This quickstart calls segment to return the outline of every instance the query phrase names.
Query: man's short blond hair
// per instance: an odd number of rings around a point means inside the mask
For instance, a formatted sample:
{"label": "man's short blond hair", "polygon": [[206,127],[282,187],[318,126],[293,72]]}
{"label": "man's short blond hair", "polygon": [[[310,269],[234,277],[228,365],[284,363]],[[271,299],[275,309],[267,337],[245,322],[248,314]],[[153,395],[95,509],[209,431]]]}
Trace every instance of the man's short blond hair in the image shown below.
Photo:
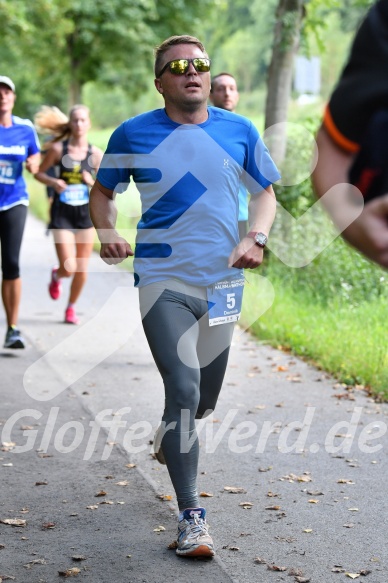
{"label": "man's short blond hair", "polygon": [[155,72],[155,77],[158,78],[158,75],[162,67],[161,64],[162,64],[163,56],[166,51],[173,46],[181,44],[194,44],[203,52],[206,57],[208,56],[204,46],[201,41],[197,38],[193,36],[187,35],[176,35],[168,38],[155,48],[155,64],[154,68]]}

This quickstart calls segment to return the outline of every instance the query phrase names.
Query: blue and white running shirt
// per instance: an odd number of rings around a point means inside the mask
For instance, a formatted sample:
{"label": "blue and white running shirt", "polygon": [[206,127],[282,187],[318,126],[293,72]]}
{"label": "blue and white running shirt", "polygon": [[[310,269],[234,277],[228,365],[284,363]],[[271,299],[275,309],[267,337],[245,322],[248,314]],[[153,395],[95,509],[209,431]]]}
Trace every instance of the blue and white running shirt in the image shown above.
{"label": "blue and white running shirt", "polygon": [[125,191],[132,177],[141,195],[142,215],[138,224],[135,253],[135,285],[142,286],[161,280],[175,278],[197,286],[206,286],[242,272],[235,268],[228,268],[228,257],[238,242],[238,200],[239,184],[241,179],[253,196],[281,177],[256,129],[246,118],[219,108],[208,107],[209,119],[201,124],[177,124],[161,109],[139,115],[126,121],[112,134],[97,176],[101,185],[118,193]]}
{"label": "blue and white running shirt", "polygon": [[12,126],[8,127],[4,127],[0,125],[0,212],[19,204],[23,204],[28,205],[28,194],[26,190],[26,185],[22,174],[23,170],[23,164],[28,157],[39,152],[40,150],[38,137],[31,121],[26,119],[22,119],[16,116],[12,116]]}

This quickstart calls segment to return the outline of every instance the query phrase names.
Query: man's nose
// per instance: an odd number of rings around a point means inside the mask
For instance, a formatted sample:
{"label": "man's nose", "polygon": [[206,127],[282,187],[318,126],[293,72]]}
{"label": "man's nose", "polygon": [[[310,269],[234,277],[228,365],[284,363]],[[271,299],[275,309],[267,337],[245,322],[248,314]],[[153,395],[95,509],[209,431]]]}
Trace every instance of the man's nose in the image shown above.
{"label": "man's nose", "polygon": [[192,75],[190,74],[195,74],[196,76],[197,72],[192,62],[190,62],[189,65],[188,69],[186,73]]}

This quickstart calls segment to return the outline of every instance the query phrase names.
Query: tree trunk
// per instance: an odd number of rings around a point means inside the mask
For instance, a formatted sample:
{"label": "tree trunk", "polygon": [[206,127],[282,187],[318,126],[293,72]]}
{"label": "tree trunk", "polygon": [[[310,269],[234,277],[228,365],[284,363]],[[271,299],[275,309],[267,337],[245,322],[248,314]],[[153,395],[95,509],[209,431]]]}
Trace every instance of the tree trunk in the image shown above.
{"label": "tree trunk", "polygon": [[270,150],[275,162],[280,166],[285,157],[286,149],[286,127],[287,115],[288,107],[292,84],[294,56],[297,50],[299,42],[301,25],[304,11],[304,0],[279,0],[276,15],[272,56],[268,73],[265,118],[265,129],[278,124],[270,134]]}
{"label": "tree trunk", "polygon": [[80,61],[76,58],[75,53],[75,49],[76,31],[71,34],[67,36],[66,42],[67,46],[67,50],[70,63],[70,77],[69,100],[69,110],[75,105],[81,103],[82,95],[82,86],[78,74],[80,65]]}
{"label": "tree trunk", "polygon": [[72,76],[70,84],[69,97],[69,108],[73,107],[74,105],[82,103],[82,87],[79,81],[75,76],[74,74],[74,70],[72,70]]}

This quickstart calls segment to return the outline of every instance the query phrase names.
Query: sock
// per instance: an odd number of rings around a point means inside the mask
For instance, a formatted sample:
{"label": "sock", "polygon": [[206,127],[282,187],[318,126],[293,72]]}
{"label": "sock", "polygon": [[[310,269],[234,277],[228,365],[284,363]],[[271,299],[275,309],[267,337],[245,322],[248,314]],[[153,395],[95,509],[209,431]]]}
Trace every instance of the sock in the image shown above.
{"label": "sock", "polygon": [[183,520],[184,516],[184,514],[185,510],[203,510],[202,507],[197,507],[193,508],[189,508],[183,510],[179,512],[178,521],[179,521]]}

